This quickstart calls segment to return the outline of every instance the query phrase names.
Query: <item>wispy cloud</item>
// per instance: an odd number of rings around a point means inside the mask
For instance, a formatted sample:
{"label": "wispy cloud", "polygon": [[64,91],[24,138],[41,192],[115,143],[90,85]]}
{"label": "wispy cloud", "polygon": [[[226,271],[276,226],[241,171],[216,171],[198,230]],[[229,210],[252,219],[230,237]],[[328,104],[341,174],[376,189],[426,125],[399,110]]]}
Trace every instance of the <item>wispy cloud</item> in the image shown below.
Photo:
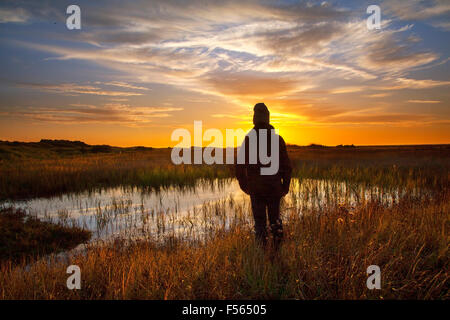
{"label": "wispy cloud", "polygon": [[0,23],[23,23],[27,22],[30,17],[29,13],[24,9],[22,8],[0,8]]}
{"label": "wispy cloud", "polygon": [[99,82],[95,82],[95,84],[101,84],[106,85],[119,87],[128,89],[139,90],[150,90],[149,88],[138,86],[124,82],[116,81],[112,81],[108,82],[104,82],[104,83]]}
{"label": "wispy cloud", "polygon": [[[62,94],[69,95],[78,95],[83,94],[105,96],[138,96],[143,94],[139,92],[123,91],[118,91],[106,90],[101,88],[97,86],[87,85],[83,85],[72,83],[52,84],[30,83],[17,83],[17,86],[38,90]],[[104,83],[106,84],[128,88],[137,89],[146,89],[144,88],[131,86],[124,83],[114,84],[108,83]]]}
{"label": "wispy cloud", "polygon": [[372,94],[364,95],[364,97],[373,98],[382,98],[392,95],[392,93],[374,93],[376,94]]}
{"label": "wispy cloud", "polygon": [[380,89],[385,90],[389,90],[412,89],[426,89],[443,86],[450,86],[450,81],[444,81],[428,79],[420,79],[422,80],[407,78],[397,78],[395,79],[389,79],[390,85],[380,87]]}
{"label": "wispy cloud", "polygon": [[359,92],[364,90],[366,88],[359,86],[354,86],[350,87],[340,87],[330,90],[330,93],[335,94],[348,93]]}
{"label": "wispy cloud", "polygon": [[81,104],[74,104],[68,107],[52,108],[25,108],[23,112],[9,111],[3,112],[3,116],[20,116],[37,121],[57,123],[90,123],[117,124],[127,126],[145,126],[153,122],[153,118],[161,118],[172,117],[172,112],[184,110],[183,108],[175,107],[134,107],[129,105],[117,104],[106,104],[102,106],[87,105]]}
{"label": "wispy cloud", "polygon": [[387,8],[388,12],[403,20],[424,20],[432,18],[441,17],[448,17],[450,14],[450,3],[445,0],[433,0],[429,1],[417,0],[400,1],[392,0],[385,0],[382,5]]}
{"label": "wispy cloud", "polygon": [[408,100],[407,102],[411,103],[428,104],[434,104],[441,103],[441,101],[437,100]]}

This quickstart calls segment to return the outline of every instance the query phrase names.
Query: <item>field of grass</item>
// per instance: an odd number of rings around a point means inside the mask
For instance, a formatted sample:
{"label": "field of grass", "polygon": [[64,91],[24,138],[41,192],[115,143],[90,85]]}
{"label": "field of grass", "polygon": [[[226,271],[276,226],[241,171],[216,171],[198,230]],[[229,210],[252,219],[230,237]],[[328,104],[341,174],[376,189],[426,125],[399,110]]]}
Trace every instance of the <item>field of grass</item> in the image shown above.
{"label": "field of grass", "polygon": [[35,197],[45,197],[63,194],[69,192],[77,192],[119,186],[136,186],[144,188],[160,188],[160,187],[193,185],[198,178],[211,179],[229,177],[232,172],[229,167],[214,165],[173,165],[170,158],[171,149],[133,148],[111,148],[104,152],[80,154],[77,144],[72,148],[67,147],[68,143],[65,148],[54,156],[54,148],[50,148],[45,144],[35,148],[42,151],[36,153],[40,157],[35,157],[29,151],[29,146],[3,146],[4,159],[0,160],[0,200],[13,199],[25,199]]}
{"label": "field of grass", "polygon": [[[364,147],[288,147],[294,170],[294,175],[300,179],[310,178],[343,181],[349,186],[382,186],[386,188],[400,188],[407,193],[390,206],[361,198],[353,209],[346,202],[300,214],[299,208],[286,208],[285,240],[278,256],[263,252],[254,242],[251,223],[242,217],[249,215],[248,206],[234,205],[235,219],[227,230],[220,224],[208,231],[207,241],[186,242],[170,236],[163,243],[156,243],[150,240],[118,241],[101,246],[89,245],[87,250],[68,257],[68,261],[42,259],[32,264],[2,262],[0,266],[0,299],[274,299],[449,299],[450,277],[449,248],[450,210],[450,146]],[[170,149],[134,150],[113,149],[106,152],[78,154],[70,152],[55,158],[46,151],[41,152],[46,156],[35,157],[20,152],[20,147],[15,146],[15,156],[4,156],[0,163],[2,200],[55,195],[120,185],[155,188],[173,185],[181,186],[192,184],[198,179],[212,179],[233,176],[230,166],[175,166],[170,164]],[[71,291],[66,288],[66,267],[71,264],[79,265],[82,273],[82,290]],[[381,266],[382,290],[368,290],[366,286],[366,268],[371,265]],[[204,206],[200,214],[225,215],[225,208]]]}
{"label": "field of grass", "polygon": [[[101,152],[83,152],[79,150],[92,150],[92,146],[79,147],[79,143],[55,141],[56,147],[47,141],[40,144],[21,143],[11,145],[0,141],[0,147],[3,155],[0,159],[0,200],[11,200],[59,195],[69,192],[78,192],[118,186],[135,186],[143,188],[154,188],[193,185],[197,179],[212,179],[230,177],[234,175],[233,167],[229,165],[173,165],[170,158],[171,149],[133,148],[115,148],[102,146]],[[421,187],[442,190],[449,189],[450,145],[432,146],[370,147],[341,148],[335,147],[302,147],[290,146],[288,150],[294,169],[293,175],[300,178],[328,179],[388,186],[395,185]]]}

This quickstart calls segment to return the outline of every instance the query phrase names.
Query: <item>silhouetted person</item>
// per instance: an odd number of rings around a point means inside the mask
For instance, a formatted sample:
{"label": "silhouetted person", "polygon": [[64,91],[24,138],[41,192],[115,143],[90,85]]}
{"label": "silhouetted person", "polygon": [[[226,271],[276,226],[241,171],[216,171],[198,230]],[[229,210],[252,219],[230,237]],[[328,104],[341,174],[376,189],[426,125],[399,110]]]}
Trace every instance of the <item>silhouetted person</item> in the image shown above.
{"label": "silhouetted person", "polygon": [[[250,131],[246,136],[239,153],[245,152],[245,164],[236,164],[236,176],[243,191],[250,195],[252,209],[255,225],[256,240],[259,241],[266,249],[268,236],[267,229],[267,215],[269,221],[270,227],[273,237],[274,250],[278,249],[283,237],[283,229],[280,214],[280,201],[282,197],[288,193],[292,170],[285,143],[282,137],[277,135],[271,137],[279,139],[279,168],[277,173],[273,175],[261,175],[261,167],[269,167],[269,164],[263,165],[260,160],[259,149],[260,129],[266,129],[267,144],[268,155],[272,155],[270,130],[275,128],[269,124],[270,115],[269,111],[264,103],[257,103],[254,108],[254,112],[253,121],[257,139],[257,143],[249,147],[250,137],[249,139]],[[249,160],[249,150],[254,147],[257,152],[257,162],[253,165]]]}

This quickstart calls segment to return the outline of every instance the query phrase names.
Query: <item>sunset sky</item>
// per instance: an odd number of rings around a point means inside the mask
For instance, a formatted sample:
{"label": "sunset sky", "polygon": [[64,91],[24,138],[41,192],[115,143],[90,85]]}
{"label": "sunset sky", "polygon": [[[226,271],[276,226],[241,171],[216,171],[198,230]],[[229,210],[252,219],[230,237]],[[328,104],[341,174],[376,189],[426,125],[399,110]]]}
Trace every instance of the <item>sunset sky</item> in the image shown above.
{"label": "sunset sky", "polygon": [[[241,128],[248,131],[252,126],[252,108],[256,102],[265,102],[271,113],[271,121],[288,143],[301,145],[316,143],[328,145],[347,144],[364,145],[450,143],[450,0],[420,1],[225,1],[166,0],[156,1],[2,1],[0,5],[0,140],[38,141],[42,138],[80,140],[90,144],[167,147],[177,144],[170,139],[173,129],[181,128],[192,130],[194,120],[202,120],[204,128]],[[81,9],[81,30],[68,30],[66,26],[66,7],[76,3]],[[371,3],[381,7],[381,30],[368,30],[366,9]]]}

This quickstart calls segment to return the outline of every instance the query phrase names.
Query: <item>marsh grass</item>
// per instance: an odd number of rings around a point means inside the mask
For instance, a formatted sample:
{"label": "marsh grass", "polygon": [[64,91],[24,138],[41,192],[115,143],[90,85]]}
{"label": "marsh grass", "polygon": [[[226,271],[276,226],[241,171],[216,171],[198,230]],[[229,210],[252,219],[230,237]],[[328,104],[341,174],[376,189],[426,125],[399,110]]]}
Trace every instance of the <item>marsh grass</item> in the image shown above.
{"label": "marsh grass", "polygon": [[[0,157],[0,200],[13,200],[55,196],[75,192],[91,191],[120,186],[137,187],[148,190],[177,186],[181,188],[195,185],[198,179],[210,180],[233,177],[235,168],[231,165],[174,165],[170,159],[171,149],[156,149],[146,150],[134,149],[126,152],[118,151],[110,153],[78,154],[68,156],[36,158],[31,156],[9,159]],[[335,180],[347,182],[364,183],[368,185],[412,187],[445,190],[450,187],[449,165],[450,161],[450,145],[434,146],[372,147],[338,148],[325,148],[289,147],[288,150],[294,170],[294,176],[300,178]]]}
{"label": "marsh grass", "polygon": [[[85,251],[74,254],[63,261],[45,259],[34,264],[25,271],[25,266],[2,265],[0,275],[0,298],[5,299],[292,299],[449,299],[449,281],[448,234],[450,225],[449,216],[449,195],[445,194],[438,200],[419,201],[406,197],[389,208],[377,201],[368,201],[351,210],[339,205],[320,213],[312,211],[299,216],[297,209],[287,209],[288,221],[285,225],[285,241],[279,255],[272,259],[270,254],[264,253],[254,242],[251,223],[234,223],[226,230],[219,226],[209,230],[208,237],[189,242],[170,236],[162,243],[142,240],[132,241],[118,241],[100,246],[91,246]],[[67,277],[65,270],[69,264],[79,265],[82,271],[82,289],[77,291],[68,290],[65,286]],[[380,266],[382,278],[382,290],[368,290],[366,286],[366,267],[374,264]],[[245,209],[237,205],[236,210],[241,211]]]}
{"label": "marsh grass", "polygon": [[170,161],[170,154],[167,150],[152,151],[118,154],[110,154],[92,155],[53,159],[27,159],[11,161],[0,161],[0,200],[12,199],[13,200],[37,197],[48,197],[73,192],[80,192],[88,190],[97,190],[120,186],[134,186],[146,189],[155,189],[173,186],[191,186],[195,184],[197,179],[213,179],[231,176],[230,167],[214,165],[183,165],[175,166]]}
{"label": "marsh grass", "polygon": [[15,264],[20,262],[24,263],[28,263],[34,259],[44,256],[51,253],[72,249],[80,243],[88,241],[91,235],[89,231],[73,226],[68,226],[62,222],[57,224],[39,220],[35,217],[26,215],[24,211],[8,208],[0,210],[0,262]]}

